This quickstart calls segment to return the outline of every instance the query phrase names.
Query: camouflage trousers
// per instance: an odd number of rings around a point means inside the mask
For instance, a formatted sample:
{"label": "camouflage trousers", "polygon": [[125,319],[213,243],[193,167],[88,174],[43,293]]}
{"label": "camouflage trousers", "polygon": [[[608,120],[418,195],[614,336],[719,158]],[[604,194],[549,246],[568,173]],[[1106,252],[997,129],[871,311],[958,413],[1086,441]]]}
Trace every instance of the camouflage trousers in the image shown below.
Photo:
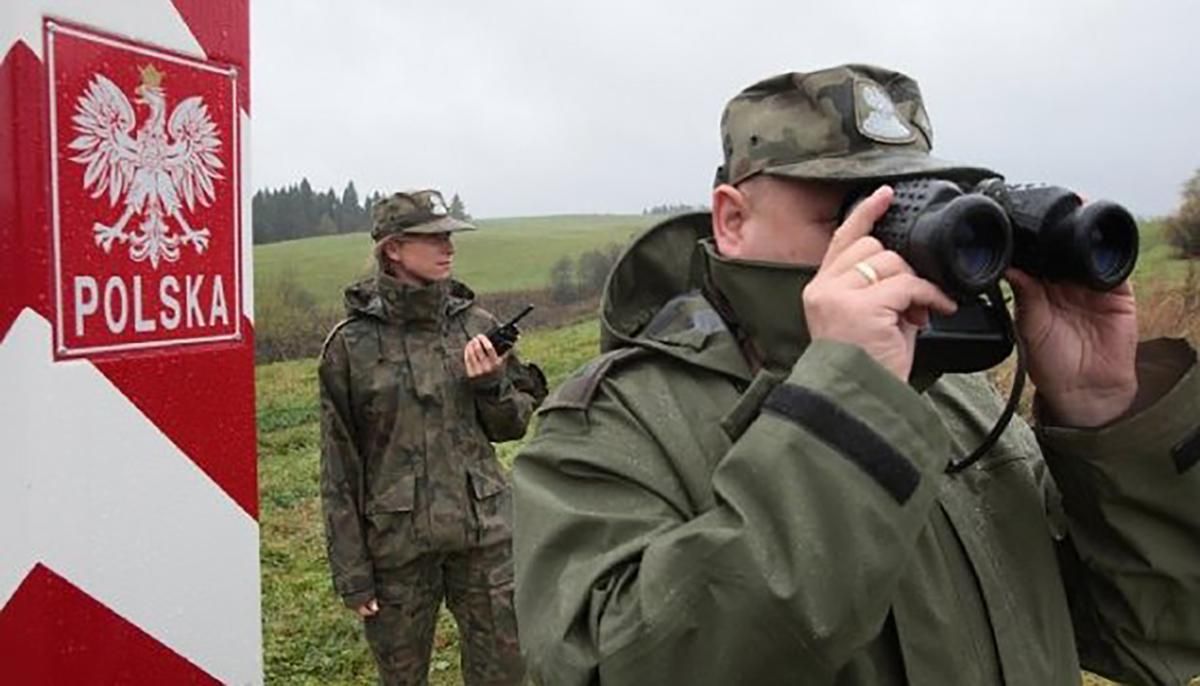
{"label": "camouflage trousers", "polygon": [[401,569],[388,572],[389,587],[404,589],[393,597],[380,600],[380,611],[364,621],[365,633],[379,669],[381,683],[390,686],[423,686],[427,684],[438,611],[444,599],[459,628],[462,672],[465,686],[507,686],[521,683],[524,670],[520,655],[513,599],[513,576],[510,540],[498,544],[451,553],[429,553],[418,557]]}

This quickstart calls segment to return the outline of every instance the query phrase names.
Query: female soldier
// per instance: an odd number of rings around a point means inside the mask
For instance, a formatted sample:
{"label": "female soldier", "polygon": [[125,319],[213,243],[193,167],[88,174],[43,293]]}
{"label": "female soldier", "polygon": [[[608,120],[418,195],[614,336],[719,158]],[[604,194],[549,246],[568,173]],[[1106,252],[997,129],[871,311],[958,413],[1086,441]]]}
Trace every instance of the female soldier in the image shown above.
{"label": "female soldier", "polygon": [[324,346],[319,367],[322,425],[321,486],[328,554],[336,592],[364,619],[366,635],[385,684],[426,684],[437,613],[443,598],[457,621],[461,637],[462,669],[466,684],[515,684],[523,676],[512,604],[511,505],[509,488],[490,443],[521,438],[532,412],[545,395],[545,381],[537,367],[522,364],[509,353],[500,357],[484,334],[496,321],[474,302],[471,290],[450,278],[454,250],[449,233],[476,228],[450,216],[439,192],[428,190],[393,194],[374,206],[372,228],[378,273],[345,289],[348,318],[333,329]]}

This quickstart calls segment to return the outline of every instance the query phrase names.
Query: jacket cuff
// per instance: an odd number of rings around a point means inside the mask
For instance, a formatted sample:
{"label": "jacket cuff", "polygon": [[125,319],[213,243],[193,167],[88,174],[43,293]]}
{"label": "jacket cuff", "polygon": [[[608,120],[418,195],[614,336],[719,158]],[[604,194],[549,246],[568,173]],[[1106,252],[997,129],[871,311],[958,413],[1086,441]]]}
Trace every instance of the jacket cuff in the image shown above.
{"label": "jacket cuff", "polygon": [[376,598],[376,594],[374,588],[370,588],[364,590],[341,594],[342,599],[345,606],[351,609],[356,609],[371,600]]}
{"label": "jacket cuff", "polygon": [[489,377],[487,376],[474,378],[470,380],[471,386],[476,395],[490,399],[498,399],[504,394],[505,388],[508,384],[507,375],[502,373],[498,375]]}
{"label": "jacket cuff", "polygon": [[1178,339],[1161,339],[1140,345],[1138,356],[1139,395],[1129,414],[1106,426],[1090,429],[1038,426],[1038,436],[1050,459],[1060,456],[1064,459],[1083,459],[1096,463],[1118,463],[1126,459],[1170,459],[1172,471],[1183,474],[1200,459],[1200,371],[1196,363],[1196,353],[1185,341]]}

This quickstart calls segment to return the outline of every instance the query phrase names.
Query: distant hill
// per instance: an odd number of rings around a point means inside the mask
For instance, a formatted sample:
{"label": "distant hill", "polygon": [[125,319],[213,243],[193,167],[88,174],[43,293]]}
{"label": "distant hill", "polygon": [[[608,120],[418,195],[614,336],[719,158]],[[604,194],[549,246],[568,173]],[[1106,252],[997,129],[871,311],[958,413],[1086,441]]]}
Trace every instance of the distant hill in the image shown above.
{"label": "distant hill", "polygon": [[[625,244],[634,236],[664,218],[659,216],[625,215],[556,215],[475,220],[479,231],[456,234],[455,243],[457,249],[455,275],[480,293],[546,287],[552,265],[564,256],[573,258],[586,251],[616,243]],[[261,245],[254,247],[256,297],[260,300],[288,273],[323,306],[340,304],[342,287],[369,271],[372,242],[367,232],[319,237]]]}
{"label": "distant hill", "polygon": [[[586,251],[616,243],[625,244],[635,235],[662,220],[662,215],[559,215],[475,220],[480,230],[456,235],[456,276],[480,293],[539,288],[548,286],[550,269],[556,261],[565,256],[574,258]],[[340,304],[342,287],[369,270],[371,241],[367,232],[318,237],[254,246],[256,295],[272,288],[289,269],[295,278],[322,306]],[[1163,238],[1161,222],[1142,221],[1141,257],[1136,276],[1139,281],[1148,276],[1181,277],[1186,268],[1183,261],[1173,259],[1174,251]]]}

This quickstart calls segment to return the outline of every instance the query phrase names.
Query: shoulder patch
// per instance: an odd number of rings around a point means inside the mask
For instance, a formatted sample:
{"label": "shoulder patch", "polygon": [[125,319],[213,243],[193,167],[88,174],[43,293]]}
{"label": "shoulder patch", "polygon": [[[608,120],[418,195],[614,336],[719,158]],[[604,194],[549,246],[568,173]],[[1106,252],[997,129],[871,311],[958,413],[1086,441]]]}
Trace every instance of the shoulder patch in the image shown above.
{"label": "shoulder patch", "polygon": [[631,347],[620,349],[606,353],[592,360],[559,385],[539,408],[538,414],[554,410],[567,409],[585,411],[589,408],[600,383],[608,373],[621,363],[643,355],[648,355],[651,351],[641,348]]}
{"label": "shoulder patch", "polygon": [[334,326],[326,337],[322,344],[320,358],[324,358],[327,349],[334,336],[345,326],[351,322],[360,318],[355,316],[351,316],[343,319],[336,324]]}

